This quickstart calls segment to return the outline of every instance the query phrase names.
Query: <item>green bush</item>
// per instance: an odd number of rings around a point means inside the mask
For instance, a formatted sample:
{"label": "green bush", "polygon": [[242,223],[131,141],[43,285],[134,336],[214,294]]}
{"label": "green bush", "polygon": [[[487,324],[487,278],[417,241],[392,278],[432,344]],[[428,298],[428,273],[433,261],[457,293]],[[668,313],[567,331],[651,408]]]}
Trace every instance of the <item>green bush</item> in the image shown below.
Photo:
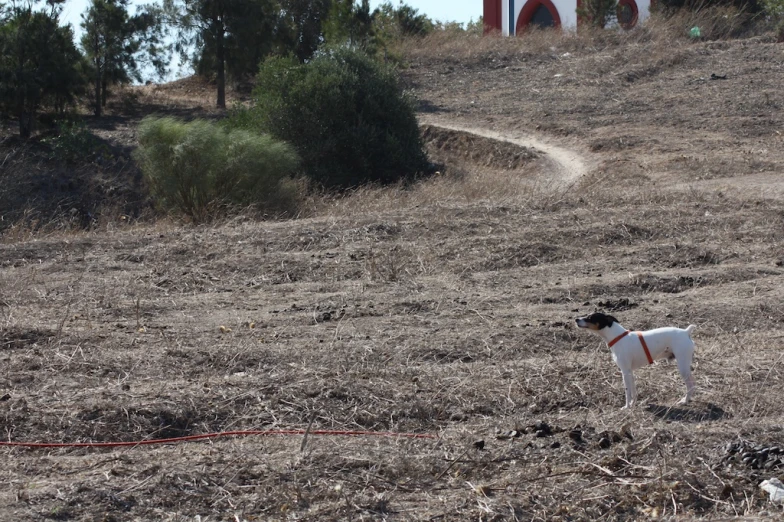
{"label": "green bush", "polygon": [[390,1],[386,1],[379,6],[373,13],[373,21],[374,31],[382,36],[384,40],[394,39],[398,39],[405,36],[425,36],[434,30],[434,23],[424,14],[419,13],[417,9],[404,4],[394,7]]}
{"label": "green bush", "polygon": [[765,12],[771,21],[775,25],[774,29],[778,42],[784,42],[784,0],[761,0],[762,5]]}
{"label": "green bush", "polygon": [[427,171],[429,167],[417,123],[412,101],[402,90],[394,70],[375,61],[362,52],[351,47],[322,51],[306,64],[299,64],[292,58],[270,58],[262,64],[254,94],[255,104],[252,109],[236,109],[230,122],[234,126],[258,130],[295,145],[302,159],[302,171],[310,178],[326,188],[350,188],[366,182],[392,183]]}
{"label": "green bush", "polygon": [[286,211],[293,205],[292,188],[285,182],[298,166],[298,157],[293,148],[268,136],[264,136],[241,130],[228,130],[208,121],[201,120],[185,123],[173,118],[145,117],[139,127],[139,147],[136,152],[136,157],[149,184],[153,196],[162,208],[181,212],[197,221],[205,221],[232,208],[254,205],[263,211]]}
{"label": "green bush", "polygon": [[90,131],[82,120],[74,119],[64,119],[56,122],[57,135],[43,140],[52,146],[52,158],[70,164],[74,164],[91,160],[98,154],[110,156],[109,148],[101,143]]}
{"label": "green bush", "polygon": [[761,0],[761,3],[766,14],[776,19],[784,19],[784,0]]}

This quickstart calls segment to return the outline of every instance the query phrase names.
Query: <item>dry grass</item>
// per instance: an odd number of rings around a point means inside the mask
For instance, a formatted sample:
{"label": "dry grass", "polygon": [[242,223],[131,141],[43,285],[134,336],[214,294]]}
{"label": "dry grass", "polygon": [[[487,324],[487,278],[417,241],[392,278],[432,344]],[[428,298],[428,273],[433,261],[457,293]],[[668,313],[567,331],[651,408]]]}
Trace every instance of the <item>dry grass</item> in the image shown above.
{"label": "dry grass", "polygon": [[[217,114],[223,113],[216,107],[217,93],[217,88],[215,84],[197,76],[191,76],[165,84],[152,84],[141,86],[135,86],[122,88],[113,94],[112,108],[122,114],[126,114],[141,107],[156,107],[159,111],[186,110],[191,111],[198,109]],[[226,99],[227,105],[241,101],[242,97],[237,91],[227,85]]]}
{"label": "dry grass", "polygon": [[[696,163],[677,159],[661,129],[673,130],[692,158],[722,155],[681,119],[637,131],[651,140],[638,147],[606,135],[597,121],[619,133],[613,105],[597,104],[581,131],[561,136],[553,131],[571,118],[547,107],[554,116],[542,132],[592,156],[593,170],[568,189],[550,182],[550,166],[536,158],[503,169],[465,148],[496,151],[501,145],[457,140],[453,148],[436,146],[446,167],[441,175],[404,187],[364,187],[342,198],[312,196],[298,221],[260,222],[248,216],[197,227],[164,221],[149,224],[113,222],[89,231],[28,235],[22,228],[0,245],[0,425],[5,439],[49,441],[129,440],[239,429],[306,428],[391,431],[438,434],[437,441],[382,438],[310,437],[303,450],[301,437],[220,439],[210,443],[97,451],[0,449],[6,460],[0,474],[0,518],[18,520],[284,520],[594,520],[774,518],[782,514],[758,488],[760,480],[784,473],[779,457],[752,464],[764,450],[783,445],[779,391],[783,385],[784,304],[782,253],[784,205],[777,193],[719,189],[689,181]],[[602,342],[572,326],[574,317],[595,308],[609,310],[629,328],[697,324],[696,401],[687,407],[675,406],[684,389],[674,365],[659,364],[637,371],[640,405],[624,412],[621,378]],[[437,114],[496,128],[509,124],[481,97],[473,114],[461,104],[472,97],[446,88]],[[774,123],[750,133],[721,135],[735,147],[772,148]],[[718,93],[727,108],[759,101],[729,88]],[[683,47],[683,61],[662,66],[671,74],[711,48]],[[605,65],[621,50],[610,47],[580,56]],[[556,69],[542,65],[541,75],[523,77],[534,86],[552,81]],[[520,120],[542,108],[532,104],[513,108]],[[748,63],[766,53],[743,41]],[[521,42],[489,39],[480,46],[518,46]],[[681,76],[660,96],[678,98]],[[469,70],[460,85],[485,87]],[[722,170],[720,178],[740,184],[748,179]],[[437,69],[449,67],[453,58],[429,58]],[[772,84],[759,83],[779,103]],[[773,151],[767,161],[781,165]],[[426,102],[437,97],[422,89]]]}
{"label": "dry grass", "polygon": [[[784,210],[778,201],[749,207],[745,201],[702,194],[697,207],[688,193],[648,199],[635,192],[606,205],[563,193],[558,203],[492,203],[487,192],[472,202],[443,188],[444,178],[405,190],[367,189],[321,217],[278,223],[243,221],[194,229],[166,226],[36,240],[1,247],[6,400],[0,404],[6,435],[15,440],[128,440],[232,429],[305,427],[312,417],[316,428],[385,430],[438,433],[440,441],[312,438],[302,453],[299,439],[223,440],[213,444],[104,452],[64,451],[46,455],[6,449],[4,505],[27,517],[58,515],[87,520],[99,512],[177,520],[182,517],[342,519],[352,517],[417,519],[442,518],[602,518],[752,516],[770,509],[756,487],[764,474],[726,458],[725,445],[738,439],[771,446],[781,439],[778,390],[784,383],[779,347],[784,328],[778,247]],[[620,412],[623,394],[617,371],[599,340],[571,327],[572,317],[595,306],[614,310],[630,328],[697,322],[699,396],[694,406],[672,407],[683,389],[673,365],[659,365],[637,372],[642,403],[636,411]],[[471,192],[471,176],[449,182]]]}
{"label": "dry grass", "polygon": [[602,30],[591,27],[582,27],[577,31],[556,31],[534,28],[515,38],[506,38],[499,35],[487,37],[469,35],[448,31],[436,31],[423,38],[402,41],[399,53],[409,59],[427,58],[446,63],[465,64],[495,59],[498,66],[503,66],[504,57],[546,55],[555,52],[598,52],[619,47],[643,46],[656,48],[663,53],[693,43],[688,31],[693,27],[700,27],[703,40],[722,40],[757,33],[767,28],[764,24],[749,25],[751,17],[742,10],[732,6],[706,5],[694,10],[682,10],[672,13],[655,13],[632,31]]}

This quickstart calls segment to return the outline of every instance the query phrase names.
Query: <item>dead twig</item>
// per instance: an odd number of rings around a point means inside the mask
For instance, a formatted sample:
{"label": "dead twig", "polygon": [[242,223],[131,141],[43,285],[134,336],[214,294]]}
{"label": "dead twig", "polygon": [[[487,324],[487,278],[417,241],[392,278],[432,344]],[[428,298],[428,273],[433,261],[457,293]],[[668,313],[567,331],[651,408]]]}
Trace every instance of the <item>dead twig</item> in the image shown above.
{"label": "dead twig", "polygon": [[312,426],[317,415],[317,411],[314,411],[311,416],[302,441],[300,448],[300,452],[304,452],[306,447],[309,435],[311,431]]}
{"label": "dead twig", "polygon": [[470,451],[471,447],[468,447],[462,454],[452,461],[446,469],[445,469],[436,477],[434,481],[438,481],[439,480],[458,462]]}

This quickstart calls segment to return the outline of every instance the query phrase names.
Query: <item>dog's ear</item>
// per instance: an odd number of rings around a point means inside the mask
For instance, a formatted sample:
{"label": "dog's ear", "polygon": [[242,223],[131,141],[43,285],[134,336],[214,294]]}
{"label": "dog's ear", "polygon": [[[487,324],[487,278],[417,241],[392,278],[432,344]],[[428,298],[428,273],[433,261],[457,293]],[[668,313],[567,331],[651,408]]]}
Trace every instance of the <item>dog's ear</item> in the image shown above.
{"label": "dog's ear", "polygon": [[613,323],[619,323],[617,319],[610,315],[606,315],[605,317],[607,322],[606,326],[608,327],[612,326]]}

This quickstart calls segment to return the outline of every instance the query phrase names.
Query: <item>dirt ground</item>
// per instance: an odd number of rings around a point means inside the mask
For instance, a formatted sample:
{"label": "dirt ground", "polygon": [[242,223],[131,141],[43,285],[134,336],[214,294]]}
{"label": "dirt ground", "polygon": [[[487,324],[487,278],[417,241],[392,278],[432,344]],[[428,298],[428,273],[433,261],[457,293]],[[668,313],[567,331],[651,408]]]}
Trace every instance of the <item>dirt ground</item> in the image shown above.
{"label": "dirt ground", "polygon": [[[188,443],[114,448],[0,448],[0,520],[504,520],[777,519],[783,513],[758,486],[763,479],[784,476],[784,365],[784,90],[784,46],[767,37],[726,41],[664,42],[640,36],[619,41],[548,37],[463,43],[433,41],[408,51],[404,80],[417,95],[430,153],[447,168],[413,187],[369,188],[314,204],[307,218],[263,223],[245,217],[202,227],[108,217],[93,230],[7,235],[0,244],[0,424],[3,440],[22,442],[134,441],[237,430],[322,430],[386,432],[398,436],[292,435],[228,437]],[[637,371],[639,403],[625,411],[621,377],[601,339],[575,327],[573,318],[597,309],[609,311],[629,329],[695,325],[697,394],[692,404],[676,406],[685,389],[674,365],[660,362]],[[128,145],[133,116],[100,136],[113,146]]]}

